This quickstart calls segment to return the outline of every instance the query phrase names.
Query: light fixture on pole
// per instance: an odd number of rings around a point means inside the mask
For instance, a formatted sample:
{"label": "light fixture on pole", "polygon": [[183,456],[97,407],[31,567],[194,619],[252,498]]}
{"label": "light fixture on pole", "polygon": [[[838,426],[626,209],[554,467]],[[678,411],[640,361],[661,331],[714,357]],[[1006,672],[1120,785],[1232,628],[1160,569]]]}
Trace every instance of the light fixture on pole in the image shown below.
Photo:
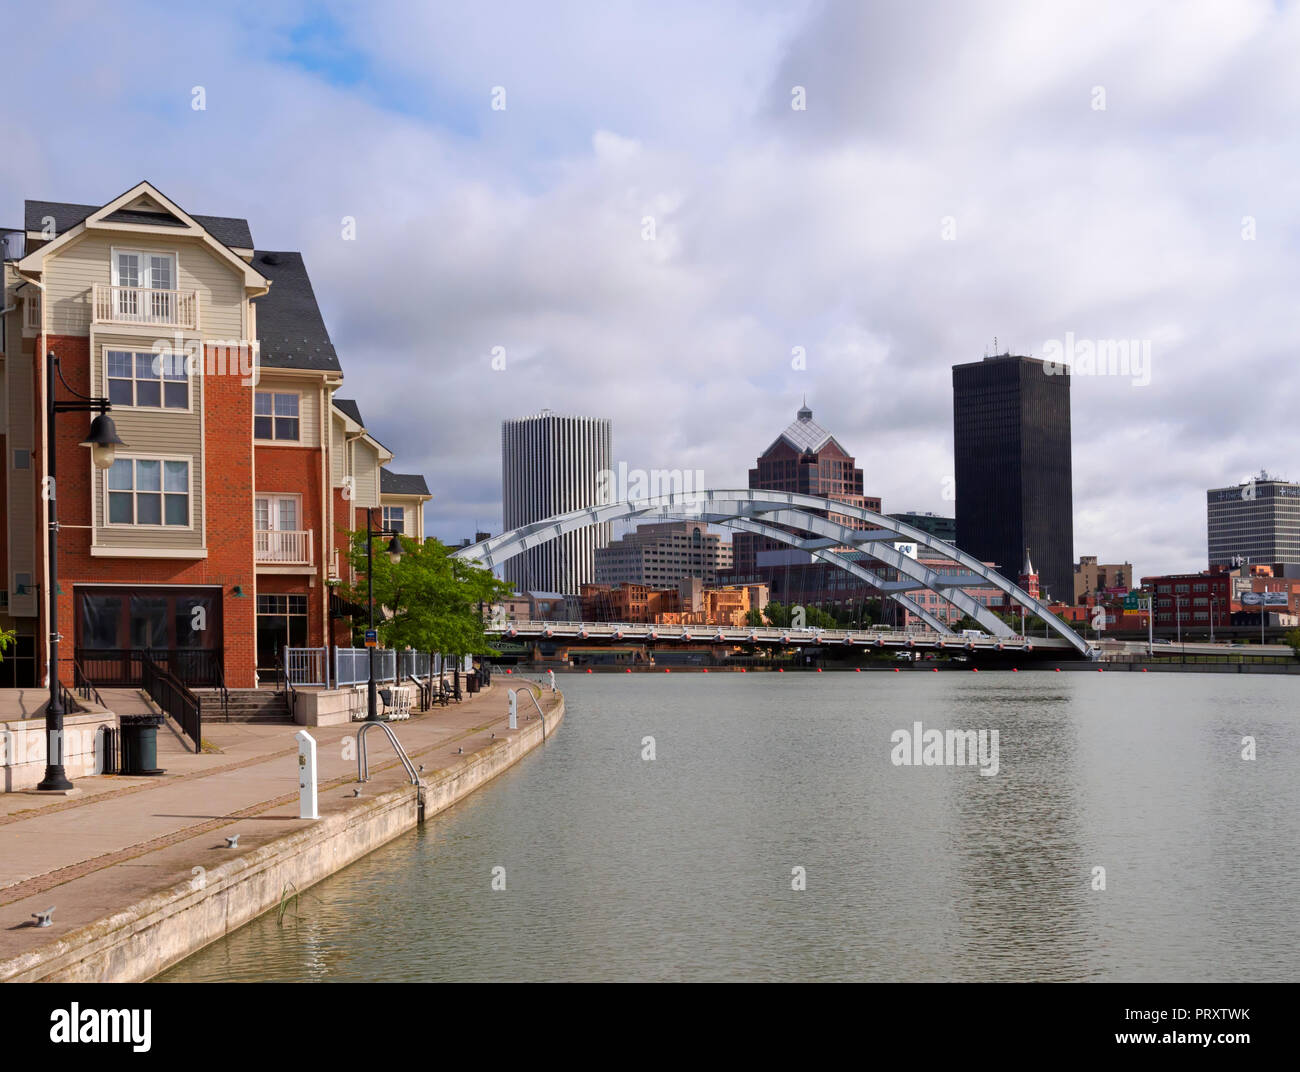
{"label": "light fixture on pole", "polygon": [[374,618],[373,573],[373,541],[375,536],[391,536],[387,551],[390,562],[396,566],[404,552],[398,530],[372,527],[369,508],[366,512],[366,537],[368,620],[366,643],[368,659],[367,721],[378,721],[377,683],[375,676],[375,652],[377,641]]}
{"label": "light fixture on pole", "polygon": [[[36,788],[43,791],[67,791],[73,788],[64,768],[64,706],[59,675],[59,646],[61,639],[58,627],[58,530],[56,466],[57,458],[56,416],[64,412],[97,412],[87,437],[79,445],[90,448],[93,466],[101,471],[111,468],[115,459],[116,447],[125,445],[117,434],[114,423],[107,415],[112,406],[108,398],[84,395],[72,388],[63,377],[59,357],[52,351],[47,351],[46,422],[47,475],[45,490],[47,500],[49,577],[48,592],[49,655],[48,660],[49,698],[46,709],[47,760],[45,774]],[[55,401],[55,378],[73,398]]]}

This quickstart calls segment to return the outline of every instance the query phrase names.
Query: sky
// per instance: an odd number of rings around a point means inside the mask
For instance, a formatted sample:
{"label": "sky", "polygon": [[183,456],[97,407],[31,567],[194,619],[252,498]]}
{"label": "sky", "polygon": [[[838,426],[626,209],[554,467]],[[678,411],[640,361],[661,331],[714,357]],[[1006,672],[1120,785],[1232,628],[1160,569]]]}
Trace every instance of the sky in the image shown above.
{"label": "sky", "polygon": [[[1300,251],[1300,14],[1294,4],[1263,2],[734,2],[413,4],[273,3],[3,3],[5,24],[22,28],[6,59],[11,104],[0,119],[0,226],[20,226],[24,198],[101,204],[145,178],[190,213],[247,217],[259,249],[302,250],[353,398],[401,472],[424,472],[432,491],[427,532],[451,542],[501,525],[500,420],[546,409],[612,419],[614,462],[633,469],[702,470],[710,488],[744,487],[755,458],[793,418],[802,398],[859,463],[885,510],[953,513],[951,366],[997,351],[1072,354],[1074,550],[1151,573],[1206,566],[1206,488],[1238,483],[1262,469],[1297,480],[1296,276]],[[1132,340],[1130,363],[1087,362],[1088,345]]]}

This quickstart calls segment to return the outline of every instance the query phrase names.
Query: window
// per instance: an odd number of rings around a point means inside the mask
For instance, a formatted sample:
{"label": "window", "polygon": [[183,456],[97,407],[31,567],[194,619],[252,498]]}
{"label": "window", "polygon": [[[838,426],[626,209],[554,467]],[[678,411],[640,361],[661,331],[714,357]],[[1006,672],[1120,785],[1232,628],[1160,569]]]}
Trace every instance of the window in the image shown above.
{"label": "window", "polygon": [[26,449],[15,449],[13,453],[13,468],[16,470],[25,470],[30,468],[31,456],[31,452]]}
{"label": "window", "polygon": [[300,400],[298,393],[287,393],[260,391],[255,394],[254,439],[296,441],[300,438],[299,407]]}
{"label": "window", "polygon": [[383,527],[386,529],[392,529],[405,533],[404,511],[404,507],[384,507],[382,511]]}
{"label": "window", "polygon": [[125,320],[158,320],[170,322],[174,309],[174,291],[177,285],[174,255],[133,250],[115,250],[112,264],[113,284],[116,288],[114,300],[116,317]]}
{"label": "window", "polygon": [[118,458],[108,472],[107,483],[108,510],[107,519],[109,525],[142,525],[172,527],[188,527],[190,523],[189,480],[189,461],[179,460]]}
{"label": "window", "polygon": [[182,354],[120,351],[110,350],[106,352],[108,392],[110,401],[115,405],[160,408],[189,409],[189,381],[186,356]]}

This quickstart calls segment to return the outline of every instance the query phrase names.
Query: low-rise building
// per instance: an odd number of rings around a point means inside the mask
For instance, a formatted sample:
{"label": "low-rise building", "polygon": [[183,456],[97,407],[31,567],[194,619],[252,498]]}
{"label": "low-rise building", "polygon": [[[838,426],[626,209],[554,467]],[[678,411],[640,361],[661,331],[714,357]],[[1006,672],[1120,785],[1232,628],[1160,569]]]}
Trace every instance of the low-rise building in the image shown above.
{"label": "low-rise building", "polygon": [[1099,564],[1097,556],[1081,556],[1074,566],[1074,591],[1073,600],[1076,604],[1083,603],[1087,597],[1096,597],[1100,594],[1111,596],[1123,596],[1133,587],[1133,568],[1131,563]]}

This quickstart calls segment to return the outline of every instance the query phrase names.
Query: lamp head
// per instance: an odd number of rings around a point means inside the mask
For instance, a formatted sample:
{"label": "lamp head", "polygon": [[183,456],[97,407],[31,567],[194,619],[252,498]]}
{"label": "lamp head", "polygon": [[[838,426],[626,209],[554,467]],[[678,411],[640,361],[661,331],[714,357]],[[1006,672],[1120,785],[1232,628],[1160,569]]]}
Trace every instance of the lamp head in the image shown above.
{"label": "lamp head", "polygon": [[80,445],[90,448],[94,467],[103,470],[111,468],[114,462],[116,446],[126,444],[118,437],[112,417],[100,413],[92,422],[88,436]]}
{"label": "lamp head", "polygon": [[396,564],[400,561],[403,551],[399,536],[394,534],[388,546],[387,552],[391,563]]}

